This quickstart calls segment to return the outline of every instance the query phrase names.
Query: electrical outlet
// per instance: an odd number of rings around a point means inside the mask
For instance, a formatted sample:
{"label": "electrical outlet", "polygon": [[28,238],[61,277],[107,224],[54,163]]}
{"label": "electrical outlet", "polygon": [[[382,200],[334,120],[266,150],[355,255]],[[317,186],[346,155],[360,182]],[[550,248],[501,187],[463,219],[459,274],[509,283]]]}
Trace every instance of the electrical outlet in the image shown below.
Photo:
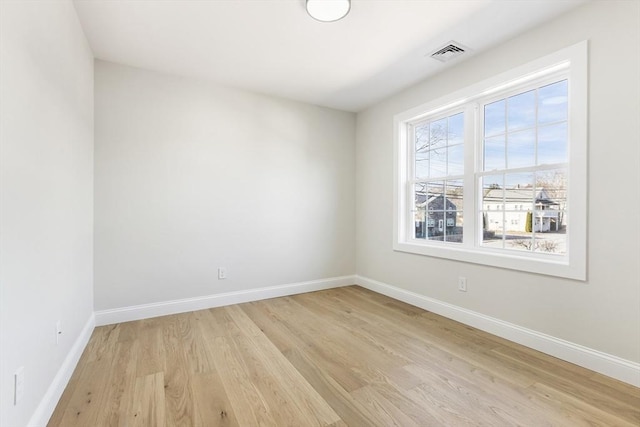
{"label": "electrical outlet", "polygon": [[219,280],[223,280],[227,278],[227,272],[226,268],[220,267],[218,269],[218,278]]}
{"label": "electrical outlet", "polygon": [[467,282],[466,277],[464,277],[460,276],[458,279],[458,290],[462,292],[466,292],[467,290]]}
{"label": "electrical outlet", "polygon": [[56,323],[56,345],[60,344],[59,343],[60,337],[62,334],[62,327],[61,322],[59,319]]}
{"label": "electrical outlet", "polygon": [[14,376],[14,405],[17,405],[24,395],[24,367],[20,367],[15,371]]}

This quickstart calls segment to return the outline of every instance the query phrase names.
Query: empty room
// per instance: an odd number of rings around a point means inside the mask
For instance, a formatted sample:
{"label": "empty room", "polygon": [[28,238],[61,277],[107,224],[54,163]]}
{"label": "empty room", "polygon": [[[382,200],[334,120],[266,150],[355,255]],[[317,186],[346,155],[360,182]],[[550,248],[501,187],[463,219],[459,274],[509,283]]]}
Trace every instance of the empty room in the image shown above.
{"label": "empty room", "polygon": [[0,0],[0,427],[185,426],[640,426],[640,0]]}

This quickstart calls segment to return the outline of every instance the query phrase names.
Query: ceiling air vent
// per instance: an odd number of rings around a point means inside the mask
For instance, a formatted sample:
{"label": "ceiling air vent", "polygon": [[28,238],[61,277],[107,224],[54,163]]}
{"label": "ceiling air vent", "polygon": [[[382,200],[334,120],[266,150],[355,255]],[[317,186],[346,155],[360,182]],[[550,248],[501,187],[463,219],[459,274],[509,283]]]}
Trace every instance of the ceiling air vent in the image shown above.
{"label": "ceiling air vent", "polygon": [[461,44],[454,41],[450,41],[450,42],[430,55],[433,58],[437,60],[442,62],[446,62],[461,55],[470,49]]}

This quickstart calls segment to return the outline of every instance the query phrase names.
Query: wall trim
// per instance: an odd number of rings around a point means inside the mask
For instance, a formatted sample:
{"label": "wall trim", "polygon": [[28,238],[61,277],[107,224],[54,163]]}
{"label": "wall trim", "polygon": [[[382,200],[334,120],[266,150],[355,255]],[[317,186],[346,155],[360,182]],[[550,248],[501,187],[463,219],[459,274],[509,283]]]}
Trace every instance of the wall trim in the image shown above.
{"label": "wall trim", "polygon": [[476,328],[561,359],[638,387],[640,387],[640,364],[630,361],[596,350],[514,324],[406,290],[362,276],[356,275],[356,284],[370,290],[404,302]]}
{"label": "wall trim", "polygon": [[96,325],[94,313],[92,313],[72,346],[38,406],[28,422],[27,426],[32,427],[41,427],[46,425],[51,417],[75,369]]}
{"label": "wall trim", "polygon": [[96,325],[99,326],[187,312],[266,299],[347,286],[355,284],[355,275],[343,276],[309,281],[223,293],[191,298],[182,299],[97,311],[95,313]]}

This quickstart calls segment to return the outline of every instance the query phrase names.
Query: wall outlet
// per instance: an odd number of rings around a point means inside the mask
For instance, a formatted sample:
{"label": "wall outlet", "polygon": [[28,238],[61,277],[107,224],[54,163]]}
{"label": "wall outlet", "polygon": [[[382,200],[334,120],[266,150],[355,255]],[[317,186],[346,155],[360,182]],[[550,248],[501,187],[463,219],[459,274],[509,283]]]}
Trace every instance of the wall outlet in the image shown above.
{"label": "wall outlet", "polygon": [[464,277],[460,276],[458,279],[458,290],[462,292],[466,292],[467,290],[467,282],[466,277]]}
{"label": "wall outlet", "polygon": [[24,395],[24,367],[20,367],[15,371],[14,376],[14,405],[17,405]]}
{"label": "wall outlet", "polygon": [[60,337],[62,334],[62,327],[61,322],[59,319],[56,323],[56,345],[60,344],[59,343]]}
{"label": "wall outlet", "polygon": [[223,280],[227,278],[227,272],[226,268],[220,267],[218,269],[218,278],[219,280]]}

